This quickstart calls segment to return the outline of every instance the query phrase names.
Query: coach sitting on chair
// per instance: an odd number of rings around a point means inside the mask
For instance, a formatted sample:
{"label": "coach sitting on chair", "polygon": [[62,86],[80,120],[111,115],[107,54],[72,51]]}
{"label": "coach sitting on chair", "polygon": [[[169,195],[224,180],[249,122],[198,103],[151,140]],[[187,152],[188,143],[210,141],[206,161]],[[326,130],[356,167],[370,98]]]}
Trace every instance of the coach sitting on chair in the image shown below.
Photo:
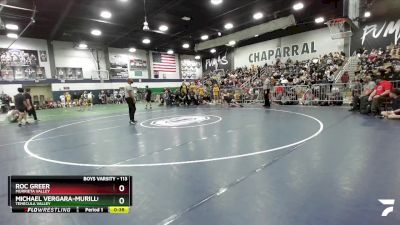
{"label": "coach sitting on chair", "polygon": [[390,92],[392,88],[392,84],[388,81],[386,80],[387,78],[388,77],[384,76],[382,81],[378,82],[378,84],[370,95],[368,100],[371,101],[372,101],[371,106],[371,111],[375,116],[379,116],[380,114],[380,107],[384,100],[388,97]]}

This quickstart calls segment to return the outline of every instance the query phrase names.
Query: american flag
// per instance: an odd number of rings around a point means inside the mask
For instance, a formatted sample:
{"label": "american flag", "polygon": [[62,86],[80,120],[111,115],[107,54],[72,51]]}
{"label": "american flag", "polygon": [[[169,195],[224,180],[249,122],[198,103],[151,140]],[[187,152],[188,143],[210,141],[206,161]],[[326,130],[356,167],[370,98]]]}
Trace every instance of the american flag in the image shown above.
{"label": "american flag", "polygon": [[176,72],[176,62],[175,55],[171,55],[162,53],[157,53],[153,52],[152,54],[153,60],[153,65],[154,71],[163,72]]}

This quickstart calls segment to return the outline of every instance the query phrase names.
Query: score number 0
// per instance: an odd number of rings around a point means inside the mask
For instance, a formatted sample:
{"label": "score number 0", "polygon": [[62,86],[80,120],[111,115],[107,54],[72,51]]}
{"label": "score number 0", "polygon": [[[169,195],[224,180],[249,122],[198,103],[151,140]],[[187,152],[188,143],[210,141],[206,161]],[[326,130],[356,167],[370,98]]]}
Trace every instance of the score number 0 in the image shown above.
{"label": "score number 0", "polygon": [[[125,190],[125,186],[123,185],[119,185],[118,189],[120,192],[124,192]],[[125,203],[125,199],[122,197],[118,199],[119,203],[119,204],[123,205]]]}

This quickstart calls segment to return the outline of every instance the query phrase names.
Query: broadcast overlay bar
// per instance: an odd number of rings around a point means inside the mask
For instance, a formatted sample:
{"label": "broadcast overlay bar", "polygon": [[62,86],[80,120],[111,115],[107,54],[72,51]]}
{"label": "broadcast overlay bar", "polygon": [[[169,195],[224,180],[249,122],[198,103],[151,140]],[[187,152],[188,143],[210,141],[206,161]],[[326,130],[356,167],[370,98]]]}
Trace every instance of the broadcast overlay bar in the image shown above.
{"label": "broadcast overlay bar", "polygon": [[14,213],[119,213],[129,213],[129,207],[132,206],[132,176],[97,176],[9,176],[8,182],[9,186],[8,204]]}

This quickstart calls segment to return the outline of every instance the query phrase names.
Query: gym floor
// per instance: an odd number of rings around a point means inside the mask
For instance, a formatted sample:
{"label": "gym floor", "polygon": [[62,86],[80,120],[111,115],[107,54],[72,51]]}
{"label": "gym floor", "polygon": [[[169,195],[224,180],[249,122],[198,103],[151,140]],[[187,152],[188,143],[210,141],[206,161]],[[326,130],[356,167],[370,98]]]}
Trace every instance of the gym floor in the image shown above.
{"label": "gym floor", "polygon": [[[128,124],[127,109],[126,105],[95,106],[92,111],[78,112],[74,109],[59,109],[38,111],[39,122],[20,128],[15,124],[0,123],[0,200],[0,224],[55,224],[59,225],[116,224],[159,225],[175,224],[188,225],[235,225],[252,224],[295,225],[400,224],[400,209],[395,205],[393,213],[386,217],[381,217],[381,213],[387,206],[382,205],[377,199],[400,199],[400,156],[399,139],[400,125],[398,121],[383,120],[348,112],[344,107],[273,106],[270,110],[254,105],[242,108],[226,108],[218,106],[205,106],[194,108],[175,108],[155,107],[147,112],[142,105],[138,106],[137,116],[138,124],[134,126]],[[7,205],[7,178],[11,175],[133,175],[133,205],[129,215],[86,214],[12,214]]]}

